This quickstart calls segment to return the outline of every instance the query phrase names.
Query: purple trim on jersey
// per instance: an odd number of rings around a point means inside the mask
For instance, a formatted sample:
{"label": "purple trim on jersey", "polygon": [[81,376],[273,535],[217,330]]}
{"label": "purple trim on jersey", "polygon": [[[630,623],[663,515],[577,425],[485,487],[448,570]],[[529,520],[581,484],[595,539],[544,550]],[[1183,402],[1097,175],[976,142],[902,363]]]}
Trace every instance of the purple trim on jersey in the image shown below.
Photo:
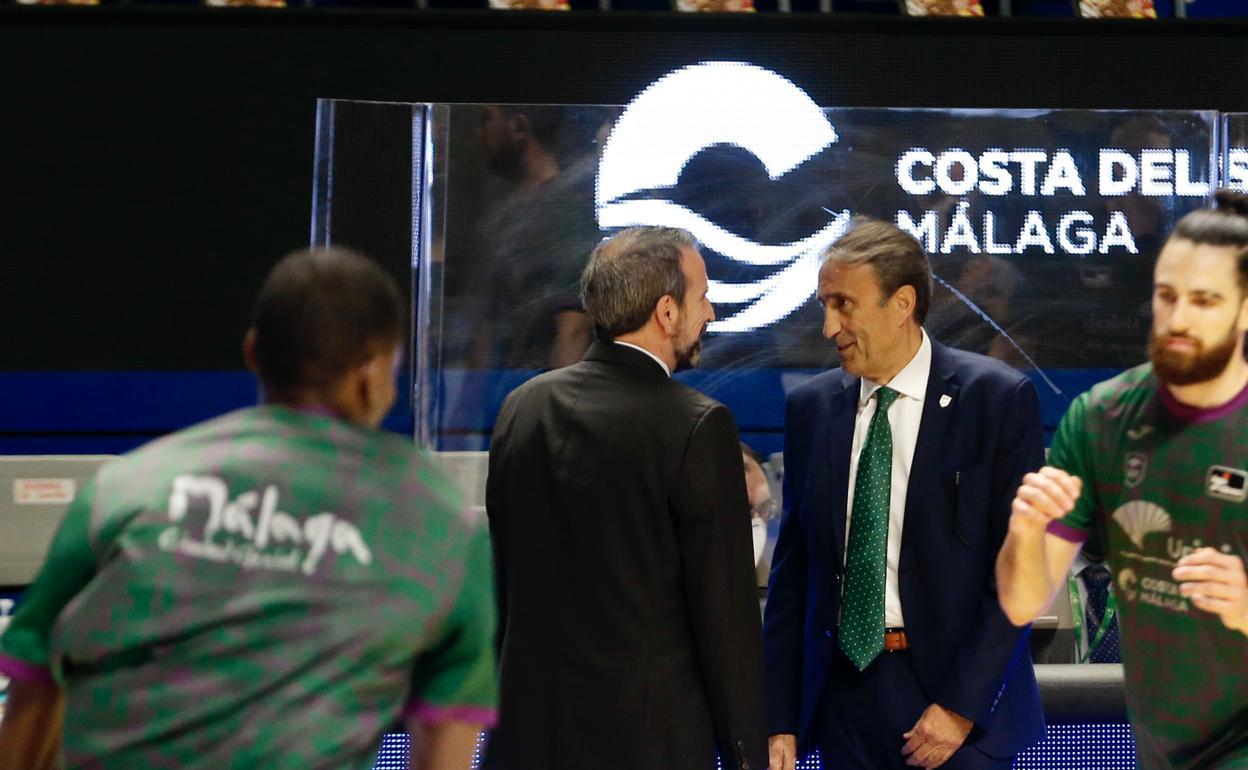
{"label": "purple trim on jersey", "polygon": [[438,706],[425,701],[417,701],[409,704],[403,713],[404,719],[415,718],[425,722],[433,723],[453,720],[479,724],[486,728],[490,728],[496,725],[498,716],[497,709],[463,705],[457,706]]}
{"label": "purple trim on jersey", "polygon": [[1165,385],[1160,385],[1159,390],[1162,402],[1170,414],[1178,420],[1189,423],[1206,423],[1220,419],[1238,410],[1248,404],[1248,386],[1242,389],[1236,396],[1226,403],[1217,407],[1205,408],[1188,405],[1178,401]]}
{"label": "purple trim on jersey", "polygon": [[1047,532],[1071,543],[1082,543],[1086,541],[1088,537],[1088,533],[1058,520],[1054,520],[1049,523],[1046,529]]}
{"label": "purple trim on jersey", "polygon": [[45,667],[39,666],[11,656],[0,653],[0,673],[17,682],[55,685],[55,681],[51,674],[50,670]]}

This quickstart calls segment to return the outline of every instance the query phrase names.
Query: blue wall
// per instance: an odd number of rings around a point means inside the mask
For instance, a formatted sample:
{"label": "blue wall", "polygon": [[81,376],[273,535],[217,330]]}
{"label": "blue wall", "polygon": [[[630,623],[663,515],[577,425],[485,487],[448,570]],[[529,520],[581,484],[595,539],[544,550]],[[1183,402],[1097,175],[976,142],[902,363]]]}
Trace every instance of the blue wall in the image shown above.
{"label": "blue wall", "polygon": [[[113,454],[128,451],[156,437],[258,401],[257,381],[248,371],[220,370],[216,371],[8,372],[0,374],[0,454]],[[764,454],[781,451],[785,393],[816,370],[726,369],[695,370],[677,375],[682,381],[719,399],[734,411],[743,439]],[[450,396],[467,397],[473,408],[444,415],[441,449],[485,449],[497,409],[507,392],[536,372],[510,370],[448,371],[443,381],[443,402],[450,404]],[[1072,399],[1088,387],[1117,373],[1117,369],[1046,370],[1045,374],[1057,390],[1036,373],[1030,373],[1040,397],[1045,431],[1050,434]],[[386,429],[412,436],[413,419],[410,403],[401,398],[385,422]],[[400,394],[409,391],[406,375],[399,381]]]}

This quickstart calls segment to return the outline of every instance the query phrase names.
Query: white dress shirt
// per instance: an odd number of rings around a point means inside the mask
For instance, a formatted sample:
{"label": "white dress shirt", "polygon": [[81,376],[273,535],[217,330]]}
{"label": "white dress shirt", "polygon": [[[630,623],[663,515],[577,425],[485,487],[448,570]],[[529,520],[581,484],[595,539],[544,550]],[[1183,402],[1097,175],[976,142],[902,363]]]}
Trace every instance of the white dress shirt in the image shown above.
{"label": "white dress shirt", "polygon": [[614,344],[628,347],[641,352],[647,355],[662,367],[667,376],[671,377],[671,371],[666,363],[652,352],[632,343],[624,342],[616,340]]}
{"label": "white dress shirt", "polygon": [[[892,438],[892,461],[888,532],[886,550],[885,627],[905,627],[897,574],[903,530],[908,480],[921,423],[923,405],[930,373],[932,352],[929,337],[923,329],[921,345],[911,360],[886,386],[900,394],[887,412]],[[847,557],[855,484],[860,455],[878,402],[872,397],[882,385],[862,378],[851,449],[849,473],[849,486],[846,503],[846,557]]]}

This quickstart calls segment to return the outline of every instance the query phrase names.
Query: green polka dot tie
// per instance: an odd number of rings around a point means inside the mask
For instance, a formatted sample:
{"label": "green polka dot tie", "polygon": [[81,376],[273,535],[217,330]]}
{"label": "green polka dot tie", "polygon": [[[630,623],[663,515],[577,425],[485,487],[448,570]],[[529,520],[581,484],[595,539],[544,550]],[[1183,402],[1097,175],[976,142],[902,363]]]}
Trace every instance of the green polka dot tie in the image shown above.
{"label": "green polka dot tie", "polygon": [[877,407],[869,426],[867,439],[860,455],[855,482],[839,637],[840,647],[859,670],[863,670],[883,651],[887,541],[889,518],[892,454],[892,438],[887,412],[899,393],[882,386],[876,391]]}

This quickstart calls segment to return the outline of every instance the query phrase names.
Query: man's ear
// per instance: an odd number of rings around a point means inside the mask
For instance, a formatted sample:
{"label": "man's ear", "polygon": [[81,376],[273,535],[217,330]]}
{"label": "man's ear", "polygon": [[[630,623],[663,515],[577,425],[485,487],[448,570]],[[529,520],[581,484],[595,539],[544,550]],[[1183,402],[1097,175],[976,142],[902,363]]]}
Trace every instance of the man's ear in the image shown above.
{"label": "man's ear", "polygon": [[508,122],[510,132],[513,138],[517,139],[530,136],[531,132],[531,126],[530,121],[527,115],[517,113],[512,115]]}
{"label": "man's ear", "polygon": [[333,387],[336,409],[340,415],[353,422],[362,424],[366,422],[378,393],[373,380],[377,356],[375,355],[345,371]]}
{"label": "man's ear", "polygon": [[375,355],[352,371],[351,376],[353,380],[351,386],[355,392],[356,406],[361,415],[366,415],[371,413],[374,400],[378,397],[374,385],[375,367],[379,356]]}
{"label": "man's ear", "polygon": [[910,285],[902,285],[889,300],[889,304],[894,313],[894,319],[900,327],[908,319],[913,316],[917,297],[914,287]]}
{"label": "man's ear", "polygon": [[665,294],[659,300],[655,308],[654,315],[664,333],[670,336],[676,336],[679,327],[680,317],[680,310],[679,305],[671,295]]}
{"label": "man's ear", "polygon": [[257,340],[256,331],[254,327],[248,329],[243,340],[242,349],[244,361],[247,369],[258,376],[259,370],[257,362],[256,347]]}

